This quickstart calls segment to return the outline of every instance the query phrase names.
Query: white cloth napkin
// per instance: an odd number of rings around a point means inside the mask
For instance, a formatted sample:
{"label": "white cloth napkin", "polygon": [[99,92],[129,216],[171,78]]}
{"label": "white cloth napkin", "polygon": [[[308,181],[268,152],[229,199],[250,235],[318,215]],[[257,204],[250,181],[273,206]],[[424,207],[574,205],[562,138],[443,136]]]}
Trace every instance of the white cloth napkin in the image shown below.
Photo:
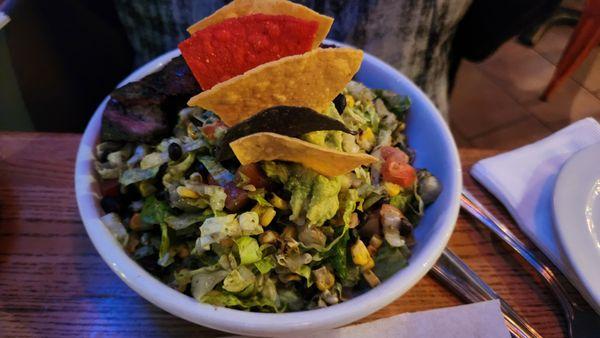
{"label": "white cloth napkin", "polygon": [[[362,324],[352,325],[336,329],[316,332],[302,335],[286,335],[285,338],[362,338],[366,337],[389,338],[427,338],[431,337],[442,338],[506,338],[511,337],[504,323],[498,299],[490,301],[413,313],[407,313],[385,318]],[[229,338],[243,338],[238,336]]]}
{"label": "white cloth napkin", "polygon": [[562,255],[553,225],[552,206],[552,199],[555,182],[560,169],[565,162],[576,152],[593,144],[600,142],[600,124],[592,118],[587,118],[576,122],[553,134],[535,143],[489,158],[480,161],[473,166],[471,170],[473,177],[483,185],[504,204],[521,229],[557,266],[577,287],[579,283]]}

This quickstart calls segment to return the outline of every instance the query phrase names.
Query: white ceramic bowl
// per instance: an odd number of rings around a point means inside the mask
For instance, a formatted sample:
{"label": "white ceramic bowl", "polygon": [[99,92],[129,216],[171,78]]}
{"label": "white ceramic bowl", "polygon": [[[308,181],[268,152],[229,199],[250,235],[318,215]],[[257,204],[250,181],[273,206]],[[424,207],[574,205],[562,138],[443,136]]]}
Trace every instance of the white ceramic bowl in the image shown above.
{"label": "white ceramic bowl", "polygon": [[[409,96],[413,102],[407,125],[409,143],[417,152],[416,167],[428,168],[443,184],[443,191],[436,202],[427,208],[425,215],[415,230],[416,244],[412,250],[409,265],[375,288],[349,301],[322,309],[290,313],[274,314],[247,312],[204,304],[169,287],[153,277],[128,256],[98,219],[104,214],[99,204],[100,194],[93,164],[94,148],[99,138],[102,112],[106,104],[108,96],[98,107],[84,133],[77,155],[75,175],[76,197],[82,220],[89,236],[97,250],[108,265],[127,285],[150,302],[174,315],[195,323],[216,329],[239,334],[270,336],[297,334],[342,326],[369,315],[400,297],[424,276],[438,258],[446,245],[453,230],[459,208],[459,196],[462,186],[461,169],[456,145],[446,124],[430,100],[408,79],[390,66],[369,54],[365,54],[357,79],[372,88],[384,88]],[[120,85],[137,80],[161,67],[180,52],[176,49],[159,57],[140,68],[124,80]]]}

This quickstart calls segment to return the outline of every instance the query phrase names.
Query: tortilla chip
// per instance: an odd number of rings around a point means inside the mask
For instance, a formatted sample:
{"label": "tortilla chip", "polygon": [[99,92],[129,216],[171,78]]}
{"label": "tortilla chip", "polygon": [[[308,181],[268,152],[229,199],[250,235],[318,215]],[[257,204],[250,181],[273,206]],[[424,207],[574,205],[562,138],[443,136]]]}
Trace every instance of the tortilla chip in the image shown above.
{"label": "tortilla chip", "polygon": [[191,70],[203,89],[207,90],[219,83],[241,74],[257,66],[286,56],[302,54],[312,49],[312,45],[318,28],[317,22],[304,20],[288,15],[276,15],[254,14],[237,18],[231,18],[198,31],[189,38],[179,44],[179,48]]}
{"label": "tortilla chip", "polygon": [[285,57],[256,67],[243,74],[230,79],[215,86],[211,89],[203,92],[193,97],[188,101],[188,105],[201,107],[215,112],[229,127],[269,107],[282,105],[307,107],[319,112],[326,108],[330,103],[344,88],[358,70],[362,60],[363,53],[359,50],[348,48],[332,48],[330,49],[315,49],[304,54]]}
{"label": "tortilla chip", "polygon": [[309,21],[316,21],[319,26],[312,48],[317,48],[327,35],[333,23],[333,18],[322,15],[304,6],[285,0],[234,0],[229,4],[221,8],[209,16],[199,21],[191,26],[187,29],[190,34],[214,24],[218,23],[226,19],[259,13],[273,15],[287,15]]}
{"label": "tortilla chip", "polygon": [[362,165],[366,165],[377,162],[377,158],[367,154],[357,153],[346,153],[316,145],[299,139],[268,132],[262,132],[246,136],[230,143],[231,148],[242,165],[263,161],[278,160],[289,161],[298,163],[319,173],[326,176],[336,176],[344,174]]}

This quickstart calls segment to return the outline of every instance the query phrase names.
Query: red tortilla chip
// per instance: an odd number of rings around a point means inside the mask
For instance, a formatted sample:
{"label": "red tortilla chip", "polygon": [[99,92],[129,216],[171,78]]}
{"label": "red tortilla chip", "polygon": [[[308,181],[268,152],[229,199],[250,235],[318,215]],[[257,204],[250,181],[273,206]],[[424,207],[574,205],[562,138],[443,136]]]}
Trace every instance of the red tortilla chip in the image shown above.
{"label": "red tortilla chip", "polygon": [[189,38],[178,45],[188,65],[203,89],[207,90],[220,83],[245,72],[259,65],[287,56],[301,54],[311,49],[318,29],[318,23],[286,15],[276,15],[255,14],[246,16],[228,19],[196,32]]}

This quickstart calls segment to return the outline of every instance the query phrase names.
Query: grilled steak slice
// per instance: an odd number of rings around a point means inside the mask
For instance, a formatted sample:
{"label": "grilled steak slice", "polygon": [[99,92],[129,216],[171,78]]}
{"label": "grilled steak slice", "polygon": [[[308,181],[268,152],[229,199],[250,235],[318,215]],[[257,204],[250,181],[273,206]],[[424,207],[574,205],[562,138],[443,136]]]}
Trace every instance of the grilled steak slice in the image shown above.
{"label": "grilled steak slice", "polygon": [[165,114],[159,105],[139,105],[127,107],[121,105],[118,101],[111,99],[107,104],[106,108],[103,114],[101,134],[102,140],[137,142],[150,143],[154,143],[170,133],[170,127]]}
{"label": "grilled steak slice", "polygon": [[142,79],[146,84],[153,87],[157,90],[169,96],[188,96],[190,97],[199,93],[201,89],[193,75],[182,57],[178,57],[174,58],[160,71],[150,75]]}
{"label": "grilled steak slice", "polygon": [[188,98],[202,91],[182,57],[178,57],[173,59],[160,70],[143,78],[139,81],[132,82],[113,91],[110,99],[103,113],[101,141],[120,141],[154,143],[158,141],[169,133],[177,119],[177,112],[186,105]]}

